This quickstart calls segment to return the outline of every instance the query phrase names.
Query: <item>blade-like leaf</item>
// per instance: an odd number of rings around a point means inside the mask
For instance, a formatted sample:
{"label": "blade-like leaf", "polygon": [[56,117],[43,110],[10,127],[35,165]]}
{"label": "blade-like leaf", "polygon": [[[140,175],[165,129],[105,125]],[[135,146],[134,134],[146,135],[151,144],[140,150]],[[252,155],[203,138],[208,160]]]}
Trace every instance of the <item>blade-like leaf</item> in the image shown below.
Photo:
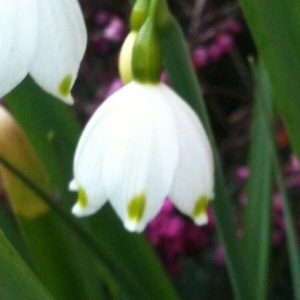
{"label": "blade-like leaf", "polygon": [[[34,266],[34,269],[42,281],[53,294],[61,299],[86,298],[84,286],[79,287],[75,284],[81,280],[77,256],[74,252],[75,246],[72,238],[65,239],[65,235],[71,237],[66,228],[57,217],[34,192],[2,165],[1,164],[0,169],[5,188],[9,196],[9,200],[31,255],[31,260]],[[21,172],[27,176],[46,192],[50,194],[51,188],[47,174],[41,164],[34,150],[31,146],[25,134],[15,120],[2,108],[0,124],[1,129],[0,140],[1,149],[0,153],[5,159],[19,168]]]}
{"label": "blade-like leaf", "polygon": [[29,76],[15,90],[5,97],[5,104],[9,109],[19,123],[34,147],[44,166],[51,178],[51,180],[62,196],[63,204],[66,204],[65,201],[70,195],[68,192],[68,186],[66,183],[70,180],[72,167],[72,159],[74,148],[80,132],[80,127],[71,112],[71,108],[41,90],[33,81]]}
{"label": "blade-like leaf", "polygon": [[[297,0],[286,1],[274,0],[267,1],[255,0],[240,0],[245,15],[249,25],[259,53],[262,57],[269,75],[272,87],[276,108],[282,118],[289,135],[293,148],[299,159],[300,156],[299,114],[300,108],[300,87],[299,83],[300,67],[300,37],[299,33],[300,23],[300,2]],[[299,286],[300,272],[299,252],[297,246],[291,212],[281,176],[277,157],[274,149],[274,157],[276,168],[276,175],[283,199],[284,205],[285,218],[287,229],[288,243],[294,288],[295,299],[300,299],[300,290]]]}
{"label": "blade-like leaf", "polygon": [[284,183],[283,177],[281,171],[279,167],[279,163],[278,158],[274,155],[274,162],[276,171],[276,177],[279,188],[283,202],[283,207],[287,238],[287,243],[288,247],[289,259],[293,288],[294,299],[300,299],[300,287],[299,283],[300,279],[300,253],[299,246],[297,238],[297,233],[295,227],[295,223],[289,198],[288,198],[286,189]]}
{"label": "blade-like leaf", "polygon": [[246,261],[242,251],[241,245],[238,240],[234,224],[233,211],[225,186],[222,169],[214,143],[214,139],[211,128],[209,119],[202,96],[196,75],[192,65],[182,31],[174,18],[163,12],[166,8],[162,3],[161,18],[158,18],[158,25],[159,33],[163,54],[164,63],[173,87],[195,110],[201,119],[207,131],[211,141],[214,152],[215,162],[215,176],[216,180],[215,187],[215,198],[212,204],[216,219],[218,233],[225,250],[226,260],[235,294],[237,299],[253,299],[253,287],[250,283],[250,279],[246,265]]}
{"label": "blade-like leaf", "polygon": [[[269,162],[271,160],[271,167],[275,174],[276,179],[283,202],[284,219],[286,226],[287,242],[292,280],[294,292],[294,299],[300,299],[300,289],[299,285],[300,273],[300,255],[297,243],[297,236],[295,228],[295,223],[283,178],[274,141],[272,121],[275,117],[274,112],[267,75],[261,65],[256,68],[256,81],[258,89],[256,110],[257,118],[257,125],[260,124],[260,129],[256,134],[264,136],[264,141],[260,140],[260,151],[264,153],[263,147],[269,150],[264,154],[264,159]],[[248,234],[251,235],[251,243],[249,235],[248,244],[254,256],[257,255],[256,261],[253,261],[254,267],[257,279],[257,299],[267,299],[267,271],[269,256],[268,243],[270,239],[270,224],[264,218],[270,219],[269,206],[267,203],[257,203],[265,199],[256,195],[260,199],[255,201],[257,206],[257,212],[259,216],[254,217],[254,212],[252,212],[252,218],[256,221],[260,221],[260,228],[256,229],[259,234],[256,239],[251,231],[251,225],[248,225]],[[263,183],[256,182],[257,186],[265,184],[267,188],[270,187],[267,178],[260,178]],[[267,192],[261,189],[261,195],[266,196]],[[269,167],[269,163],[267,165],[261,161],[262,167]],[[253,205],[247,209],[255,209]],[[249,218],[248,222],[252,222]]]}
{"label": "blade-like leaf", "polygon": [[[40,157],[54,184],[62,196],[60,204],[69,208],[71,204],[75,202],[75,195],[68,192],[67,189],[69,181],[72,177],[72,166],[73,154],[79,134],[79,126],[71,112],[70,108],[45,93],[38,87],[34,83],[30,78],[27,78],[19,87],[6,97],[5,102],[26,133]],[[156,298],[177,299],[176,294],[169,280],[144,236],[130,234],[120,227],[118,217],[110,210],[105,210],[91,219],[93,230],[94,235],[99,241],[115,258],[115,263],[128,273],[131,280],[140,286],[150,298]],[[95,222],[101,223],[96,226],[93,225]],[[89,223],[88,221],[82,220],[83,223]]]}
{"label": "blade-like leaf", "polygon": [[5,237],[2,231],[0,229],[0,263],[1,267],[0,278],[0,298],[4,300],[14,300],[18,299],[29,300],[47,300],[54,299],[38,280],[29,268],[19,256],[9,242]]}
{"label": "blade-like leaf", "polygon": [[270,88],[268,78],[261,64],[253,67],[255,81],[254,82],[256,91],[255,96],[255,102],[249,159],[249,164],[250,174],[247,189],[247,205],[245,210],[244,241],[245,250],[248,256],[249,265],[251,268],[253,280],[255,280],[256,292],[256,299],[266,299],[268,294],[268,284],[271,225],[272,206],[273,178],[272,156],[270,156],[272,142],[270,140],[272,137],[270,133],[273,123],[274,114],[271,99]]}
{"label": "blade-like leaf", "polygon": [[275,0],[264,1],[260,0],[240,0],[241,4],[249,25],[259,53],[262,57],[269,75],[272,87],[276,108],[283,119],[294,149],[299,158],[300,156],[299,114],[300,108],[300,87],[299,83],[300,71],[300,37],[299,33],[300,23],[300,2],[296,0],[287,1]]}

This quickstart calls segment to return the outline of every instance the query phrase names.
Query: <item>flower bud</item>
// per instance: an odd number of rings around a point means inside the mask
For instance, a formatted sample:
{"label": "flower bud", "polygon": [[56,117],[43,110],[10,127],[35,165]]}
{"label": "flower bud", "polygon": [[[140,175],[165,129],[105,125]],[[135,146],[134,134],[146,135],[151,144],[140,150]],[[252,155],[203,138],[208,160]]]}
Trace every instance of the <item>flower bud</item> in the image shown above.
{"label": "flower bud", "polygon": [[123,44],[120,52],[119,61],[119,66],[118,64],[119,69],[119,73],[122,80],[125,84],[131,81],[132,81],[133,77],[132,72],[132,66],[131,68],[132,62],[132,52],[135,40],[136,40],[137,32],[135,31],[131,31],[127,36]]}
{"label": "flower bud", "polygon": [[149,10],[150,0],[137,0],[134,5],[131,13],[130,20],[130,32],[127,36],[123,43],[120,53],[119,60],[119,73],[122,80],[125,84],[133,80],[132,69],[132,53],[134,45],[138,32],[147,18]]}
{"label": "flower bud", "polygon": [[[40,188],[46,192],[50,192],[50,181],[35,152],[22,129],[4,107],[0,106],[0,156],[2,157],[14,166]],[[8,170],[4,166],[0,165],[0,173],[13,210],[15,214],[28,219],[33,219],[48,212],[48,206],[28,187],[24,183]]]}

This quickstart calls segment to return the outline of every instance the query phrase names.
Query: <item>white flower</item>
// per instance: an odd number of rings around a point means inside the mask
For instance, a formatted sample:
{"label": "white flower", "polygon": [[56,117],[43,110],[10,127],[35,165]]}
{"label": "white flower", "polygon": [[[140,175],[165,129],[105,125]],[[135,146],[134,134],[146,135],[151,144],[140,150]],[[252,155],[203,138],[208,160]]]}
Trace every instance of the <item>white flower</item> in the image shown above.
{"label": "white flower", "polygon": [[92,214],[99,210],[108,199],[129,231],[142,231],[146,225],[160,210],[165,198],[169,196],[177,208],[184,213],[192,217],[196,223],[203,224],[207,222],[206,208],[207,203],[213,196],[213,162],[212,153],[209,142],[202,125],[193,110],[176,94],[164,84],[142,84],[135,82],[131,82],[108,98],[98,109],[86,126],[79,141],[74,158],[74,178],[70,184],[70,190],[78,190],[78,201],[74,206],[72,212],[79,217]]}
{"label": "white flower", "polygon": [[77,76],[79,65],[85,50],[87,37],[84,22],[79,5],[77,0],[0,0],[0,97],[2,97],[20,83],[29,72],[32,77],[43,89],[66,102],[72,103],[72,99],[70,91]]}

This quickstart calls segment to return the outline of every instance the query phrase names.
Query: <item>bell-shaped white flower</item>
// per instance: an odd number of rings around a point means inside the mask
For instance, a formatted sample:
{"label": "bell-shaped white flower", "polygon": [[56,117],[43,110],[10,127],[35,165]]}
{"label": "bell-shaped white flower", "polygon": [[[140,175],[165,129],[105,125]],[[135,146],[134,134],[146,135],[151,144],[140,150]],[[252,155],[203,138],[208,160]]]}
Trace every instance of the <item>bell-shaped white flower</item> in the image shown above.
{"label": "bell-shaped white flower", "polygon": [[169,196],[177,208],[194,219],[196,223],[203,224],[207,222],[206,209],[207,203],[213,196],[214,178],[212,153],[209,142],[202,125],[193,110],[173,91],[163,83],[151,84],[143,84],[136,82],[131,82],[109,97],[98,109],[86,126],[79,141],[74,158],[74,178],[70,184],[70,190],[78,190],[78,200],[71,211],[78,217],[94,214],[108,199],[127,229],[131,231],[142,231],[146,225],[160,210],[165,198]]}
{"label": "bell-shaped white flower", "polygon": [[70,91],[77,76],[79,65],[85,51],[87,38],[83,17],[77,0],[0,0],[0,7],[0,97],[2,97],[20,83],[27,74],[30,74],[39,85],[48,92],[66,102],[72,103]]}

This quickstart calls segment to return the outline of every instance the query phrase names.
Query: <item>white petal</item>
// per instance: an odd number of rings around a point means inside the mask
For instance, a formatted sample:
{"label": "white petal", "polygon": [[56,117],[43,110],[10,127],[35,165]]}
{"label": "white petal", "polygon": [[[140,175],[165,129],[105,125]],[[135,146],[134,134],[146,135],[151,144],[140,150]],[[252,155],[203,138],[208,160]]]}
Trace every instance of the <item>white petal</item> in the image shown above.
{"label": "white petal", "polygon": [[[116,108],[117,110],[119,99],[123,104],[124,100],[122,94],[121,89],[106,100],[96,111],[85,127],[79,140],[75,153],[73,166],[74,178],[70,183],[68,188],[72,191],[78,191],[81,187],[85,191],[87,198],[87,206],[83,207],[77,203],[73,207],[72,211],[76,216],[81,216],[94,213],[103,206],[107,199],[107,194],[103,182],[103,165],[105,153],[110,142],[110,134],[111,128],[114,124],[111,116]],[[122,96],[118,96],[119,92]]]}
{"label": "white petal", "polygon": [[208,216],[206,212],[202,214],[201,214],[194,219],[195,223],[200,226],[205,225],[208,223]]}
{"label": "white petal", "polygon": [[83,17],[77,0],[39,0],[39,31],[37,51],[35,59],[31,68],[30,73],[37,83],[48,92],[68,103],[72,103],[72,99],[70,92],[78,73],[79,66],[85,50],[87,38]]}
{"label": "white petal", "polygon": [[176,117],[176,120],[180,150],[178,165],[170,193],[170,196],[177,208],[184,213],[193,217],[196,223],[201,224],[207,222],[207,217],[205,211],[206,201],[213,198],[214,178],[213,158],[211,148],[207,137],[203,127],[195,113],[183,100],[167,87],[165,87],[165,94]]}
{"label": "white petal", "polygon": [[103,166],[104,154],[107,148],[107,141],[109,138],[109,131],[110,123],[108,118],[111,107],[106,105],[105,104],[101,106],[101,110],[98,109],[86,126],[79,140],[74,157],[74,178],[69,185],[69,189],[73,191],[83,189],[86,194],[87,205],[80,205],[79,200],[74,206],[72,210],[73,213],[78,216],[83,216],[93,214],[103,206],[107,199],[107,195],[103,183]]}
{"label": "white petal", "polygon": [[2,97],[20,83],[24,77],[28,74],[29,67],[35,54],[37,42],[37,0],[1,0],[0,3],[0,79],[0,97]]}
{"label": "white petal", "polygon": [[[142,231],[148,222],[158,213],[169,190],[178,159],[178,145],[175,127],[175,121],[173,115],[161,94],[161,85],[142,85],[134,82],[129,84],[112,96],[115,101],[115,106],[108,119],[111,125],[109,129],[109,138],[103,166],[104,180],[109,199],[128,230],[135,231]],[[130,215],[131,208],[142,211],[135,216]]]}
{"label": "white petal", "polygon": [[78,191],[79,186],[78,185],[75,179],[74,179],[70,181],[69,186],[69,190],[72,191]]}

